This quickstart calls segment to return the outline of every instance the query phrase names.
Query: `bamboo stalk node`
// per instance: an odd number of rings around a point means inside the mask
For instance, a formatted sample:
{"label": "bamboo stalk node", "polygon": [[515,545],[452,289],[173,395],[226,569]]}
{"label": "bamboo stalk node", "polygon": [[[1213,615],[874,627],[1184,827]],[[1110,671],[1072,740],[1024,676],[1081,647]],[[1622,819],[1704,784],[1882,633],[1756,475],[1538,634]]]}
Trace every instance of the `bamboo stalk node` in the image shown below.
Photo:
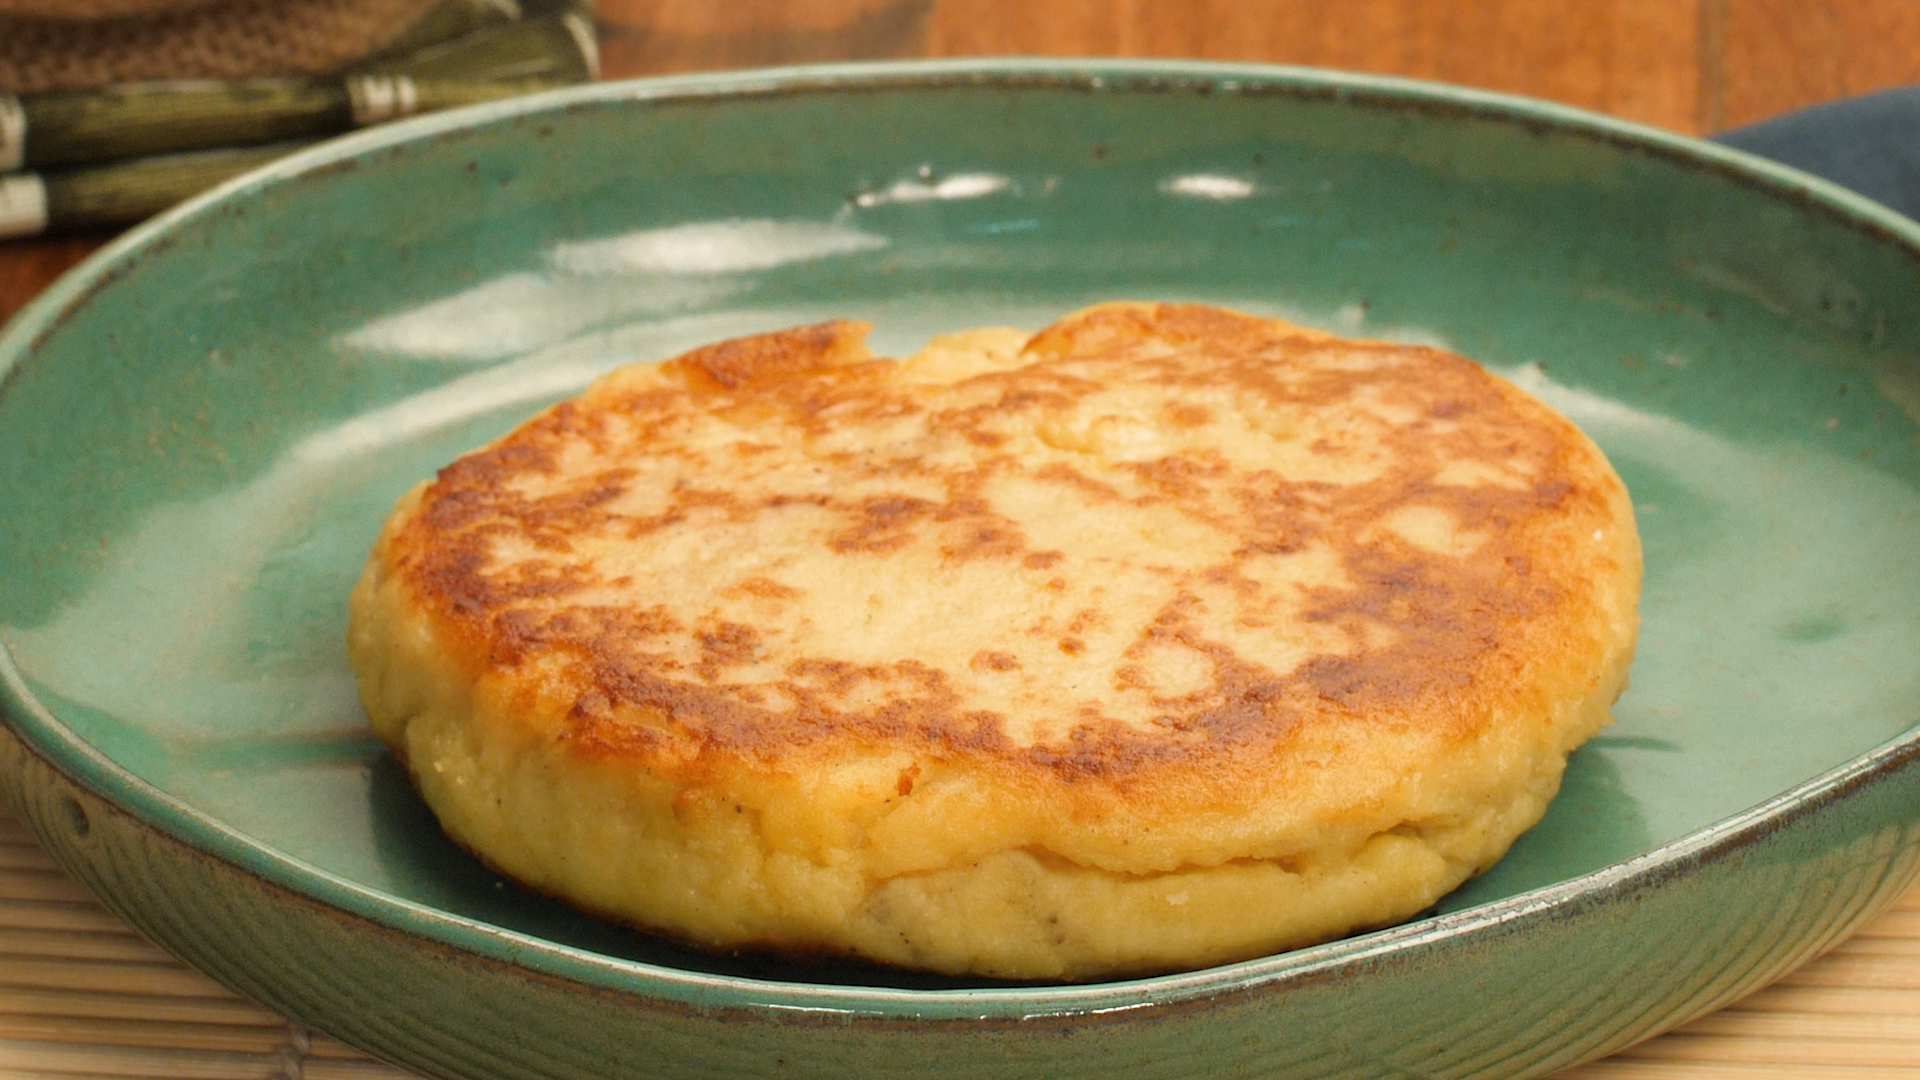
{"label": "bamboo stalk node", "polygon": [[46,230],[48,223],[48,205],[46,188],[42,179],[34,173],[20,173],[11,175],[0,175],[0,239],[37,235]]}
{"label": "bamboo stalk node", "polygon": [[411,115],[417,110],[419,103],[418,89],[412,79],[405,75],[362,75],[346,80],[354,126],[364,126]]}
{"label": "bamboo stalk node", "polygon": [[588,81],[598,80],[601,75],[601,62],[596,32],[590,20],[578,11],[571,11],[561,17],[561,23],[577,44],[586,67]]}
{"label": "bamboo stalk node", "polygon": [[23,104],[17,95],[0,95],[0,174],[20,169],[24,162],[25,150],[26,118]]}

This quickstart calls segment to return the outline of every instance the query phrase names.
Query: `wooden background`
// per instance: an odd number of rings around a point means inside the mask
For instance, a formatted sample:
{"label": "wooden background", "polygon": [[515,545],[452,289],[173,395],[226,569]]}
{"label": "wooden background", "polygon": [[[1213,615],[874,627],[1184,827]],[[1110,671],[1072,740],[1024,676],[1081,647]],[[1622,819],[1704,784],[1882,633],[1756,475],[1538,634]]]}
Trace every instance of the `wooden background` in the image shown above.
{"label": "wooden background", "polygon": [[[1708,134],[1804,106],[1920,79],[1920,0],[987,0],[600,0],[604,72],[611,77],[833,60],[1011,54],[1156,56],[1306,64],[1426,78],[1543,97],[1686,133]],[[139,941],[64,879],[15,824],[0,817],[0,1080],[50,1080],[88,1076],[395,1078],[400,1074],[244,1003]],[[1918,890],[1866,931],[1772,989],[1652,1042],[1566,1075],[1566,1080],[1920,1080],[1920,894]],[[0,320],[8,316],[105,238],[0,242]]]}
{"label": "wooden background", "polygon": [[1709,133],[1821,101],[1920,79],[1920,4],[1907,0],[1183,0],[735,0],[729,4],[678,0],[602,0],[603,50],[610,75],[836,59],[1001,54],[1157,56],[1304,64],[1412,76],[1535,95],[1689,133]]}

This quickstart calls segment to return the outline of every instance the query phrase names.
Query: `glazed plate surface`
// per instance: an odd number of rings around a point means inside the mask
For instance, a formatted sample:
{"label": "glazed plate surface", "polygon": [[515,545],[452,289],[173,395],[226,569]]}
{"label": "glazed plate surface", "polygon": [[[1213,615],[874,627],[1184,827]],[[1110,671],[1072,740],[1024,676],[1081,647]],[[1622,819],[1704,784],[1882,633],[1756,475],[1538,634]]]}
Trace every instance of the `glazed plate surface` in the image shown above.
{"label": "glazed plate surface", "polygon": [[[54,287],[0,335],[0,662],[7,726],[0,781],[55,855],[141,929],[247,994],[386,1057],[443,1076],[1525,1076],[1575,1063],[1674,1025],[1784,972],[1897,896],[1920,863],[1920,227],[1830,186],[1722,149],[1539,103],[1412,83],[1251,66],[1000,61],[794,70],[595,86],[398,125],[304,152],[125,236]],[[345,597],[392,501],[416,480],[607,370],[729,336],[843,316],[874,321],[876,350],[903,355],[935,332],[994,323],[1032,328],[1101,299],[1198,299],[1356,335],[1443,344],[1524,385],[1572,418],[1603,446],[1631,488],[1647,553],[1641,649],[1614,725],[1575,755],[1555,806],[1502,863],[1411,925],[1181,977],[1070,987],[1005,985],[699,955],[594,922],[500,881],[450,845],[366,730],[344,656]]]}

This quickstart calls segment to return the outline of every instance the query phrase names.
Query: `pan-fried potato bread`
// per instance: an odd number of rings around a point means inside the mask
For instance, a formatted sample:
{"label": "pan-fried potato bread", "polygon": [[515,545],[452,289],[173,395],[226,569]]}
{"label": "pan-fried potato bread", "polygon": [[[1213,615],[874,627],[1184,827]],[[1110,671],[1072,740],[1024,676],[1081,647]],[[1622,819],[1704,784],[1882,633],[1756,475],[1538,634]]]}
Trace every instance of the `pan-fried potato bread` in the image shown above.
{"label": "pan-fried potato bread", "polygon": [[1081,311],[1036,334],[984,329],[941,338],[905,362],[871,357],[862,323],[838,322],[735,340],[615,372],[407,493],[384,528],[351,601],[350,651],[371,721],[453,838],[505,874],[592,911],[703,946],[846,956],[940,972],[1071,980],[1203,966],[1311,943],[1410,917],[1495,860],[1544,812],[1570,751],[1606,722],[1634,648],[1641,555],[1625,490],[1601,454],[1571,423],[1469,361],[1437,349],[1349,339],[1200,305],[1112,304]]}

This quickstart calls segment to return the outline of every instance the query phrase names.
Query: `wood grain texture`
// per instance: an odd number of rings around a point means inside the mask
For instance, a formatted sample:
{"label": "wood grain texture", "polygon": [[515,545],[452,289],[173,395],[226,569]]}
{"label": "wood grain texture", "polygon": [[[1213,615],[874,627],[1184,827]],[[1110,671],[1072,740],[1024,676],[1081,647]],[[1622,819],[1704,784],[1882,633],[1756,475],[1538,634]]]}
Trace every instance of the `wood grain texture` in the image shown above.
{"label": "wood grain texture", "polygon": [[1920,4],[1910,0],[1708,0],[1725,5],[1725,35],[1720,109],[1712,127],[1736,126],[1806,106],[1904,84],[1920,82]]}
{"label": "wood grain texture", "polygon": [[0,324],[6,320],[70,268],[104,244],[104,237],[89,236],[64,238],[0,241]]}
{"label": "wood grain texture", "polygon": [[774,63],[909,56],[1015,55],[1180,57],[1298,64],[1419,77],[1539,96],[1682,130],[1693,130],[1701,114],[1699,4],[1661,0],[1596,0],[1578,5],[1543,4],[1537,0],[1362,0],[1335,6],[1300,0],[1056,0],[1043,4],[1010,4],[1000,0],[751,0],[731,5],[707,5],[678,0],[604,0],[600,9],[606,70],[615,75],[716,69]]}
{"label": "wood grain texture", "polygon": [[993,0],[937,0],[927,45],[933,55],[967,55],[1002,52],[1202,58],[1299,64],[1441,80],[1476,87],[1534,95],[1686,131],[1696,122],[1700,92],[1697,69],[1699,21],[1695,5],[1655,0],[1603,0],[1575,5],[1543,4],[1535,0],[1359,0],[1338,6],[1292,0],[1071,0],[1043,5],[1009,5]]}
{"label": "wood grain texture", "polygon": [[603,71],[611,77],[789,64],[925,56],[926,31],[934,0],[748,0],[725,4],[688,3],[683,0],[621,0],[603,5],[598,14]]}

